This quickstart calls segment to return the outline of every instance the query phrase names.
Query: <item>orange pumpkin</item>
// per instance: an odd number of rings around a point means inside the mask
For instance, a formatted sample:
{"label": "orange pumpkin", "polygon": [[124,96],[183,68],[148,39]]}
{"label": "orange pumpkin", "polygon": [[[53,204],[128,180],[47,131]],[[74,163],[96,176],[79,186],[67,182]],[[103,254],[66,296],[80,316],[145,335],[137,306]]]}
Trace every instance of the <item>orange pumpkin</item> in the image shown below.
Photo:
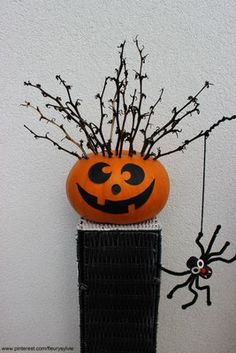
{"label": "orange pumpkin", "polygon": [[68,199],[75,210],[86,219],[102,223],[128,224],[140,222],[151,218],[161,211],[167,201],[169,192],[169,180],[167,172],[160,162],[151,159],[145,160],[138,154],[131,157],[124,151],[121,158],[114,156],[110,157],[105,157],[100,154],[96,155],[90,154],[88,159],[79,160],[73,167],[70,172],[68,177],[66,186]]}

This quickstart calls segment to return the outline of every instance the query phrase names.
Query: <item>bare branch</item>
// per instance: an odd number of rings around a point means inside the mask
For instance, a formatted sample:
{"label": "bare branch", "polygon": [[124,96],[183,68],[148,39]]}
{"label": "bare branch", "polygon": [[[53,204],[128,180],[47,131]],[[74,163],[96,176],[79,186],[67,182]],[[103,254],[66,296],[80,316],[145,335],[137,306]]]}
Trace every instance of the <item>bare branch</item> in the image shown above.
{"label": "bare branch", "polygon": [[147,138],[147,132],[148,128],[150,125],[151,118],[154,113],[156,106],[162,101],[162,97],[164,92],[164,88],[162,88],[160,92],[160,94],[156,102],[150,108],[146,125],[144,129],[143,128],[144,141],[143,146],[141,152],[141,156],[143,156],[146,149],[148,145],[149,141]]}
{"label": "bare branch", "polygon": [[[135,71],[135,77],[139,82],[139,100],[135,114],[135,116],[137,112],[137,116],[136,123],[133,127],[131,131],[130,139],[129,140],[130,144],[129,151],[129,155],[132,156],[133,150],[134,141],[139,130],[140,125],[142,120],[146,115],[146,113],[142,114],[141,108],[142,108],[143,99],[147,98],[146,97],[146,96],[143,92],[143,80],[148,78],[147,74],[143,74],[143,66],[145,62],[146,58],[148,54],[144,55],[143,54],[144,46],[140,47],[138,39],[138,37],[136,37],[134,41],[140,57],[139,71]],[[133,122],[134,124],[134,120],[133,118]]]}
{"label": "bare branch", "polygon": [[43,120],[47,122],[45,123],[49,123],[55,126],[61,130],[65,135],[66,136],[62,139],[66,139],[78,147],[82,152],[85,159],[89,158],[88,157],[86,151],[85,151],[81,142],[82,141],[81,139],[80,143],[75,140],[72,138],[64,127],[63,124],[60,124],[56,123],[55,119],[51,118],[51,119],[46,117],[41,111],[38,106],[36,107],[35,107],[29,102],[24,103],[26,104],[21,104],[21,106],[29,107],[38,113],[40,117],[39,120],[41,121]]}
{"label": "bare branch", "polygon": [[122,72],[124,68],[124,49],[126,41],[125,41],[117,48],[120,48],[120,61],[118,69],[115,69],[116,73],[116,77],[111,78],[109,78],[115,82],[116,90],[114,99],[113,99],[116,103],[116,107],[114,113],[116,121],[116,132],[118,136],[117,139],[115,151],[116,151],[116,155],[118,155],[120,140],[121,125],[119,117],[120,113],[120,109],[121,93],[122,82],[120,79]]}
{"label": "bare branch", "polygon": [[210,127],[209,129],[205,131],[206,136],[208,137],[211,132],[223,122],[228,121],[234,120],[236,119],[236,115],[232,115],[234,116],[228,117],[223,116],[223,118],[219,120],[211,126]]}
{"label": "bare branch", "polygon": [[[149,158],[149,157],[154,145],[161,139],[167,135],[171,133],[175,132],[176,126],[184,119],[188,116],[191,116],[195,111],[198,115],[200,113],[199,108],[199,104],[197,100],[197,98],[202,92],[205,88],[209,88],[211,84],[207,81],[206,81],[203,87],[193,96],[188,97],[188,102],[184,104],[184,106],[178,109],[175,106],[172,111],[173,113],[172,117],[168,122],[158,129],[155,130],[149,137],[149,143],[145,143],[145,150],[143,147],[142,152],[142,156],[145,152],[145,159]],[[194,106],[189,110],[185,111],[188,106],[190,106],[190,105]],[[181,115],[180,113],[184,112],[182,111],[186,112]]]}
{"label": "bare branch", "polygon": [[109,157],[113,156],[112,155],[111,147],[106,141],[103,132],[103,128],[104,118],[108,115],[104,113],[104,95],[106,88],[108,80],[110,80],[110,78],[109,76],[105,78],[104,85],[101,94],[98,93],[95,97],[97,99],[99,99],[100,107],[100,115],[101,113],[100,124],[98,130],[99,133],[101,137],[103,143],[102,150],[103,155],[105,155],[105,149],[108,154]]}
{"label": "bare branch", "polygon": [[61,150],[67,153],[76,157],[80,160],[81,158],[77,152],[70,151],[63,147],[58,143],[52,139],[48,137],[48,132],[44,135],[39,135],[37,134],[28,127],[29,126],[24,125],[25,128],[33,135],[35,139],[44,139],[49,141],[60,150]]}
{"label": "bare branch", "polygon": [[[203,130],[192,138],[184,141],[184,143],[176,148],[167,152],[163,153],[159,150],[159,153],[153,158],[156,160],[167,155],[173,154],[174,153],[178,151],[182,151],[190,144],[194,141],[204,136],[209,137],[210,133],[223,122],[228,121],[234,120],[236,119],[236,115],[234,115],[230,117],[224,117],[209,127],[210,128],[204,131]],[[143,158],[146,159],[148,158]]]}
{"label": "bare branch", "polygon": [[[61,97],[55,97],[43,89],[40,84],[33,84],[29,81],[23,83],[27,86],[30,86],[39,90],[43,96],[44,97],[49,98],[55,102],[56,104],[47,103],[46,106],[48,108],[52,107],[53,108],[57,111],[62,112],[60,113],[64,112],[69,119],[73,121],[85,134],[91,150],[92,150],[92,152],[96,154],[98,152],[96,147],[95,147],[97,142],[99,146],[101,144],[94,132],[86,121],[81,116],[78,110],[78,104],[76,103],[74,104],[69,101],[70,102],[65,102],[65,105],[62,104],[62,100]],[[67,90],[67,92],[69,92],[71,87],[67,85],[66,84]],[[66,81],[61,80],[61,78],[59,79],[59,75],[55,76],[60,80],[61,83]],[[74,108],[74,111],[71,106],[72,104]],[[96,143],[94,142],[95,139]]]}

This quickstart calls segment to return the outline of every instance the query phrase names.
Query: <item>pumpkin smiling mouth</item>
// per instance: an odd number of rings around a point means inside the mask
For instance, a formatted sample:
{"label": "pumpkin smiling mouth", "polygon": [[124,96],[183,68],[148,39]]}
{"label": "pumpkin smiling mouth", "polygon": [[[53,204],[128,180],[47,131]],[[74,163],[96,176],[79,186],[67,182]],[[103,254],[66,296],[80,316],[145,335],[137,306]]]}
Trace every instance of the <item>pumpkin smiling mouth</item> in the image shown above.
{"label": "pumpkin smiling mouth", "polygon": [[148,199],[150,196],[153,190],[155,182],[155,178],[151,183],[143,192],[136,196],[125,200],[114,201],[110,200],[105,200],[105,204],[104,205],[98,204],[97,199],[98,198],[93,195],[92,195],[86,191],[77,183],[78,190],[80,193],[83,199],[92,207],[99,210],[107,213],[116,214],[121,214],[128,213],[129,206],[134,204],[136,209],[140,208]]}

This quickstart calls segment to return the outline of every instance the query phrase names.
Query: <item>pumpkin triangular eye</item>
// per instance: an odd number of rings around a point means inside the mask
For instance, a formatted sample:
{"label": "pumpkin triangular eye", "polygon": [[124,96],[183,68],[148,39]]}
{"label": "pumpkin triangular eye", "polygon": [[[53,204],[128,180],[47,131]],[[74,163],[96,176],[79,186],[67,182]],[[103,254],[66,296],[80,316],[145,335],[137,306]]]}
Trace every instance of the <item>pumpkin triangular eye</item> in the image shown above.
{"label": "pumpkin triangular eye", "polygon": [[88,172],[88,176],[91,181],[95,183],[100,184],[105,182],[110,178],[111,172],[109,173],[105,173],[102,169],[106,167],[110,165],[109,164],[102,162],[100,162],[95,164],[91,167],[90,168]]}
{"label": "pumpkin triangular eye", "polygon": [[130,175],[129,179],[125,180],[125,182],[131,185],[137,185],[141,183],[144,180],[145,174],[142,168],[135,164],[129,163],[124,165],[121,171],[121,173],[128,172],[130,173]]}

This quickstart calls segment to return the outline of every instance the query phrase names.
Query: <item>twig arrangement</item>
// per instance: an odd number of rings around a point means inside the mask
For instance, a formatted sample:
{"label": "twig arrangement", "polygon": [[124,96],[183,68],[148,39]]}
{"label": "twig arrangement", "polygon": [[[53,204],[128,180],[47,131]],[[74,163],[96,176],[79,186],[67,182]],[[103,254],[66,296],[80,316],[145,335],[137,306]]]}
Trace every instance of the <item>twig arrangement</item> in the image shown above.
{"label": "twig arrangement", "polygon": [[[144,81],[149,78],[143,70],[147,55],[136,37],[134,41],[136,47],[139,55],[139,66],[138,70],[134,70],[134,80],[139,83],[131,95],[128,92],[129,76],[126,59],[124,55],[125,41],[118,46],[119,50],[119,64],[115,71],[114,76],[106,76],[101,93],[99,93],[94,97],[99,101],[100,113],[100,119],[99,123],[89,122],[81,116],[80,109],[81,99],[73,99],[71,93],[72,87],[63,80],[60,75],[55,76],[58,82],[64,86],[67,94],[67,99],[63,101],[60,96],[55,96],[49,93],[38,84],[34,84],[28,81],[23,84],[35,88],[40,91],[43,96],[48,99],[45,108],[52,108],[58,112],[63,121],[73,123],[80,138],[76,139],[70,135],[63,123],[59,123],[53,118],[47,117],[38,106],[34,106],[29,102],[25,102],[24,106],[33,109],[39,115],[39,119],[60,129],[64,136],[60,143],[57,142],[50,137],[48,131],[43,135],[39,135],[27,126],[23,125],[37,139],[44,139],[49,141],[60,150],[68,153],[78,158],[88,158],[88,152],[110,157],[115,156],[121,158],[124,150],[128,150],[128,154],[131,158],[136,152],[134,145],[138,135],[143,137],[143,144],[140,151],[141,155],[144,160],[151,158],[156,160],[163,157],[185,149],[187,145],[204,136],[208,137],[214,128],[224,121],[236,119],[235,115],[228,117],[224,117],[216,122],[205,131],[201,130],[198,134],[182,142],[178,147],[163,152],[160,147],[160,141],[165,137],[171,134],[175,134],[177,138],[181,134],[180,123],[194,114],[200,114],[198,97],[205,89],[210,87],[211,83],[206,81],[201,89],[194,96],[189,96],[185,104],[181,108],[175,107],[172,110],[170,119],[162,126],[158,126],[152,121],[156,121],[155,112],[158,105],[162,100],[164,89],[161,89],[160,94],[156,101],[151,105],[146,112],[143,108],[143,104],[146,98],[143,87]],[[106,106],[104,97],[109,85],[112,85],[115,92],[113,97],[108,100]],[[72,151],[62,146],[61,143],[65,139],[76,147],[76,151]],[[104,127],[105,123],[110,125],[110,133],[106,135]],[[150,133],[150,128],[154,126],[153,131]]]}

